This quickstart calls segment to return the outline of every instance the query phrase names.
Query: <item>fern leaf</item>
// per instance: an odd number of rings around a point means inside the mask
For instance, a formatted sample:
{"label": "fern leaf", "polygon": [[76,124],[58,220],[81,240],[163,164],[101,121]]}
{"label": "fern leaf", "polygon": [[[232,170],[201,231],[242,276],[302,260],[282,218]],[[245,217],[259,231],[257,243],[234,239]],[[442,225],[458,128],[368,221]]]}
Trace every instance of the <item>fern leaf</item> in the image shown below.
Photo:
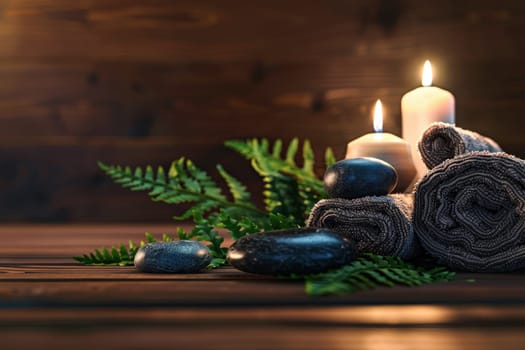
{"label": "fern leaf", "polygon": [[206,218],[202,217],[199,213],[194,213],[193,218],[195,225],[192,231],[192,236],[196,237],[200,240],[209,242],[208,248],[209,246],[213,257],[218,258],[225,259],[227,249],[222,247],[222,243],[224,242],[224,238],[218,234],[218,232],[214,229],[217,225],[219,219],[219,215],[213,215]]}
{"label": "fern leaf", "polygon": [[96,262],[102,262],[100,263],[104,262],[104,257],[102,253],[101,253],[99,249],[96,249],[95,252]]}
{"label": "fern leaf", "polygon": [[219,173],[225,181],[233,197],[235,203],[249,203],[251,195],[247,190],[246,186],[245,186],[238,180],[227,172],[221,165],[217,165],[217,169]]}
{"label": "fern leaf", "polygon": [[299,140],[297,138],[293,138],[288,147],[286,154],[286,162],[292,166],[295,166],[295,157],[297,153],[299,144]]}
{"label": "fern leaf", "polygon": [[342,268],[328,272],[305,277],[305,290],[310,295],[344,294],[362,290],[371,289],[381,285],[391,287],[397,284],[413,286],[454,280],[455,275],[453,272],[447,271],[443,268],[425,269],[421,267],[417,267],[397,258],[367,254],[367,255]]}
{"label": "fern leaf", "polygon": [[[118,245],[118,247],[103,247],[99,249],[95,249],[93,253],[86,254],[79,256],[75,256],[74,259],[81,263],[86,265],[109,266],[125,266],[134,264],[134,258],[138,248],[134,242],[130,241],[128,247],[123,244]],[[159,241],[154,236],[146,232],[145,235],[145,241],[142,241],[140,245],[141,246],[147,243],[151,243]],[[167,234],[163,234],[161,241],[168,242],[174,239]]]}
{"label": "fern leaf", "polygon": [[297,228],[301,227],[305,223],[298,223],[296,219],[286,216],[279,214],[270,213],[264,223],[264,231],[268,231],[281,229],[288,228]]}
{"label": "fern leaf", "polygon": [[146,242],[148,243],[152,243],[157,241],[151,233],[147,232],[145,234]]}
{"label": "fern leaf", "polygon": [[120,252],[120,256],[122,260],[131,260],[130,258],[130,254],[128,250],[124,244],[120,244],[119,248]]}
{"label": "fern leaf", "polygon": [[247,217],[238,218],[231,216],[227,211],[223,210],[219,213],[217,226],[228,230],[231,237],[236,240],[248,234],[256,233],[264,230],[267,225],[265,218],[259,220],[255,218]]}
{"label": "fern leaf", "polygon": [[183,220],[191,217],[193,212],[198,212],[202,215],[215,211],[219,208],[233,208],[238,215],[249,216],[261,216],[266,214],[249,202],[249,194],[243,185],[222,169],[222,174],[229,187],[234,199],[233,201],[228,201],[218,184],[204,171],[200,169],[190,160],[183,157],[171,163],[167,172],[160,166],[155,173],[152,167],[148,166],[144,169],[138,167],[133,170],[129,167],[109,166],[99,161],[99,167],[117,183],[134,191],[147,191],[152,200],[171,204],[194,203],[183,215],[174,216],[175,219]]}
{"label": "fern leaf", "polygon": [[[252,143],[257,140],[256,139],[253,139],[249,140],[245,140],[247,141],[239,140],[229,140],[225,142],[225,146],[235,151],[243,156],[247,159],[252,159],[253,157],[253,147]],[[280,158],[280,149],[279,149],[278,154],[279,152],[279,155],[275,155],[276,158]],[[277,139],[276,144],[278,141],[281,145],[278,147],[282,146],[282,141]],[[275,152],[275,144],[274,146],[274,154]]]}
{"label": "fern leaf", "polygon": [[315,161],[314,153],[309,140],[305,140],[303,144],[303,171],[304,171],[309,174],[313,177],[315,177],[314,169],[314,165]]}
{"label": "fern leaf", "polygon": [[[191,160],[187,160],[184,158],[180,158],[179,160],[172,163],[171,167],[174,171],[170,169],[169,176],[172,184],[176,184],[190,193],[200,194],[204,190],[200,183],[206,181],[205,185],[210,187],[219,188],[204,171],[197,169]],[[218,190],[217,198],[222,200],[226,198]],[[202,178],[199,179],[191,173],[196,173]]]}
{"label": "fern leaf", "polygon": [[224,258],[219,258],[213,257],[211,263],[209,264],[207,268],[209,269],[213,269],[226,265],[226,259]]}
{"label": "fern leaf", "polygon": [[114,260],[121,260],[121,257],[118,250],[116,248],[112,247],[111,252],[111,259]]}
{"label": "fern leaf", "polygon": [[186,232],[182,227],[178,227],[176,233],[177,231],[177,236],[179,240],[187,240],[192,239],[190,233]]}
{"label": "fern leaf", "polygon": [[172,242],[173,240],[173,238],[167,234],[164,233],[162,236],[162,241],[165,242]]}
{"label": "fern leaf", "polygon": [[326,168],[328,168],[332,166],[332,165],[336,163],[336,159],[332,149],[329,146],[325,151],[325,162]]}
{"label": "fern leaf", "polygon": [[274,142],[274,143],[272,151],[272,156],[278,158],[280,158],[282,149],[282,140],[278,139]]}
{"label": "fern leaf", "polygon": [[[323,182],[315,176],[314,170],[314,156],[309,140],[303,141],[303,162],[302,167],[296,166],[295,159],[299,145],[299,140],[295,137],[287,147],[284,158],[281,156],[282,144],[282,140],[276,140],[273,145],[271,153],[267,140],[250,139],[243,142],[238,140],[227,141],[225,145],[239,153],[252,162],[252,167],[263,177],[274,177],[279,174],[291,177],[297,180],[301,185],[300,192],[303,188],[307,189],[310,193],[302,197],[313,197],[317,200],[326,197]],[[311,204],[309,200],[306,204]],[[331,151],[326,151],[330,154]]]}
{"label": "fern leaf", "polygon": [[[193,218],[195,225],[190,233],[178,228],[177,233],[179,239],[194,239],[206,241],[213,254],[216,264],[224,264],[226,250],[222,246],[224,238],[219,235],[215,227],[226,228],[235,239],[255,232],[299,226],[304,224],[305,216],[313,204],[324,195],[324,189],[321,181],[316,178],[314,171],[314,152],[308,139],[302,143],[302,165],[295,164],[300,145],[299,139],[295,138],[285,147],[280,139],[272,143],[265,138],[242,141],[230,141],[226,144],[251,161],[253,167],[263,177],[265,201],[267,212],[259,210],[250,200],[251,195],[244,185],[218,164],[217,169],[228,188],[230,200],[223,192],[221,188],[208,173],[200,169],[190,160],[183,157],[171,163],[168,169],[161,167],[155,169],[150,166],[132,168],[128,166],[109,166],[99,161],[99,167],[117,183],[134,191],[147,191],[152,200],[173,204],[190,203],[190,208],[174,219],[179,220]],[[128,247],[121,245],[117,248],[96,250],[92,253],[78,257],[82,263],[103,265],[118,264],[131,264],[135,254],[140,247],[155,240],[150,234],[146,234],[145,241],[141,241],[137,247],[131,240]],[[169,236],[165,235],[161,240],[169,241]]]}
{"label": "fern leaf", "polygon": [[326,196],[323,182],[316,177],[314,170],[314,154],[309,140],[303,141],[302,152],[303,160],[302,168],[295,164],[295,158],[299,148],[299,140],[295,137],[289,144],[283,157],[281,153],[283,146],[281,140],[276,140],[271,148],[267,139],[254,139],[243,141],[227,141],[226,146],[233,149],[250,160],[253,167],[263,179],[264,185],[264,201],[268,212],[286,215],[296,218],[296,223],[302,223],[315,203],[320,199]]}
{"label": "fern leaf", "polygon": [[[322,182],[316,178],[308,171],[306,171],[295,164],[295,159],[299,145],[299,140],[295,137],[287,147],[285,157],[281,157],[282,140],[275,140],[271,154],[268,149],[270,147],[264,145],[269,141],[265,140],[251,139],[245,141],[237,140],[226,141],[225,146],[239,153],[247,159],[256,161],[261,163],[261,159],[266,164],[271,165],[270,170],[294,176],[302,180],[318,182],[322,186]],[[309,140],[303,141],[303,168],[306,159],[306,163],[310,162],[310,158],[313,153]]]}
{"label": "fern leaf", "polygon": [[265,189],[263,193],[265,197],[264,200],[268,212],[275,214],[280,214],[287,217],[295,218],[298,223],[300,224],[304,223],[304,215],[305,209],[299,193],[299,187],[297,181],[290,177],[279,175],[272,176],[267,176],[263,179],[265,184],[264,187]]}

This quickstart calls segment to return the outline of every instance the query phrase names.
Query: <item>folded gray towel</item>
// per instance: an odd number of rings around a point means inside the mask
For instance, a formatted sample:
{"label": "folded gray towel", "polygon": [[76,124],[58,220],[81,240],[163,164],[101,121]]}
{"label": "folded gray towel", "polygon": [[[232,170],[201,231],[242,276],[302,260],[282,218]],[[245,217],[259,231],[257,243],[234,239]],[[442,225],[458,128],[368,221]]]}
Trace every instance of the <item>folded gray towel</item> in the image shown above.
{"label": "folded gray towel", "polygon": [[375,196],[359,198],[349,200],[336,198],[321,200],[314,206],[307,221],[308,226],[328,228],[340,233],[354,240],[360,253],[372,253],[389,256],[396,256],[406,259],[410,259],[417,256],[421,250],[415,238],[411,222],[411,218],[413,206],[413,196],[406,194],[395,194],[387,196]]}
{"label": "folded gray towel", "polygon": [[437,122],[430,125],[423,134],[421,139],[418,144],[420,154],[426,166],[431,169],[447,159],[449,159],[464,153],[478,151],[501,152],[502,150],[498,144],[493,140],[487,137],[481,135],[475,132],[463,129],[450,124]]}
{"label": "folded gray towel", "polygon": [[429,171],[418,184],[415,191],[414,214],[414,230],[423,248],[430,254],[449,267],[467,271],[480,272],[490,272],[509,271],[525,268],[525,161],[504,153],[472,152],[446,161]]}

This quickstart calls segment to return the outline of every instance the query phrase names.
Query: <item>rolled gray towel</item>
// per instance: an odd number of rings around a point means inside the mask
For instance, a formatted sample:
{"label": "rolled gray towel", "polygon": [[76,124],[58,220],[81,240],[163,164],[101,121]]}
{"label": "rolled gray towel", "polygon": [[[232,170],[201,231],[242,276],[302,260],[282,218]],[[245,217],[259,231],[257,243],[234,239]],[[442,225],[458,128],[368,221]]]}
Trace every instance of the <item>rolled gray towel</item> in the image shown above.
{"label": "rolled gray towel", "polygon": [[394,194],[387,196],[374,196],[358,198],[349,200],[337,198],[320,200],[313,208],[307,221],[307,226],[329,228],[350,238],[356,242],[359,253],[372,253],[389,256],[396,256],[406,259],[414,258],[420,253],[421,249],[415,238],[411,221],[413,206],[413,196],[408,194]]}
{"label": "rolled gray towel", "polygon": [[490,272],[511,271],[525,268],[525,161],[504,153],[473,152],[446,161],[429,171],[418,184],[415,191],[414,214],[413,221],[416,234],[423,248],[442,263],[454,269],[476,272]]}
{"label": "rolled gray towel", "polygon": [[465,153],[477,151],[499,152],[503,151],[498,144],[490,138],[481,135],[475,132],[463,129],[450,124],[437,122],[430,125],[423,134],[421,139],[418,144],[418,148],[423,161],[428,168],[431,169],[446,160]]}

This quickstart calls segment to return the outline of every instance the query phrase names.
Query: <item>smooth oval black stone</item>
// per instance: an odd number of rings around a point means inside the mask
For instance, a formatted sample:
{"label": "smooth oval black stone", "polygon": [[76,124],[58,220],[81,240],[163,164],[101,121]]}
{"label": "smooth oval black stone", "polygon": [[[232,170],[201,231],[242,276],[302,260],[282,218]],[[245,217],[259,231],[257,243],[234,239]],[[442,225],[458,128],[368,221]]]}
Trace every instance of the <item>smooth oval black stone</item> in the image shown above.
{"label": "smooth oval black stone", "polygon": [[324,176],[324,182],[326,191],[331,198],[341,198],[350,199],[368,196],[379,196],[389,194],[395,187],[397,183],[397,171],[388,163],[379,159],[370,157],[363,157],[361,158],[346,159],[338,162],[328,168]]}
{"label": "smooth oval black stone", "polygon": [[332,231],[321,228],[301,228],[253,234],[243,237],[230,246],[227,256],[228,262],[234,267],[242,271],[253,273],[279,275],[294,274],[306,274],[322,272],[348,264],[356,257],[355,244],[350,240]]}
{"label": "smooth oval black stone", "polygon": [[164,273],[196,273],[208,266],[212,259],[211,251],[202,243],[198,241],[188,240],[182,240],[170,242],[157,242],[147,244],[138,250],[135,256],[134,261],[135,266],[139,272]]}

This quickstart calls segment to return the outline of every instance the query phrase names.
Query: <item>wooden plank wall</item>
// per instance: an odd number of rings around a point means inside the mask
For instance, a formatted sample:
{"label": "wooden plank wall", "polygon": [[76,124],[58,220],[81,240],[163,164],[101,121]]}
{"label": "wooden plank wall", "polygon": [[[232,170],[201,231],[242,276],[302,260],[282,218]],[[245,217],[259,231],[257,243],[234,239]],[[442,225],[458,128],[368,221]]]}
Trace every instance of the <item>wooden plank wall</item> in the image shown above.
{"label": "wooden plank wall", "polygon": [[226,139],[259,136],[288,139],[297,136],[310,139],[319,155],[325,146],[332,146],[341,158],[346,142],[371,130],[370,110],[376,98],[381,98],[386,108],[385,131],[400,134],[400,96],[419,85],[419,69],[426,58],[433,60],[436,84],[451,90],[457,97],[457,125],[493,136],[508,152],[525,157],[522,116],[525,106],[525,1],[455,0],[428,1],[406,0],[289,0],[285,1],[195,0],[2,0],[0,4],[0,220],[5,221],[167,221],[175,209],[149,200],[142,194],[129,193],[110,183],[97,169],[96,160],[137,165],[166,164],[184,154],[209,171],[219,162],[257,190],[257,178],[242,159],[220,146]]}

